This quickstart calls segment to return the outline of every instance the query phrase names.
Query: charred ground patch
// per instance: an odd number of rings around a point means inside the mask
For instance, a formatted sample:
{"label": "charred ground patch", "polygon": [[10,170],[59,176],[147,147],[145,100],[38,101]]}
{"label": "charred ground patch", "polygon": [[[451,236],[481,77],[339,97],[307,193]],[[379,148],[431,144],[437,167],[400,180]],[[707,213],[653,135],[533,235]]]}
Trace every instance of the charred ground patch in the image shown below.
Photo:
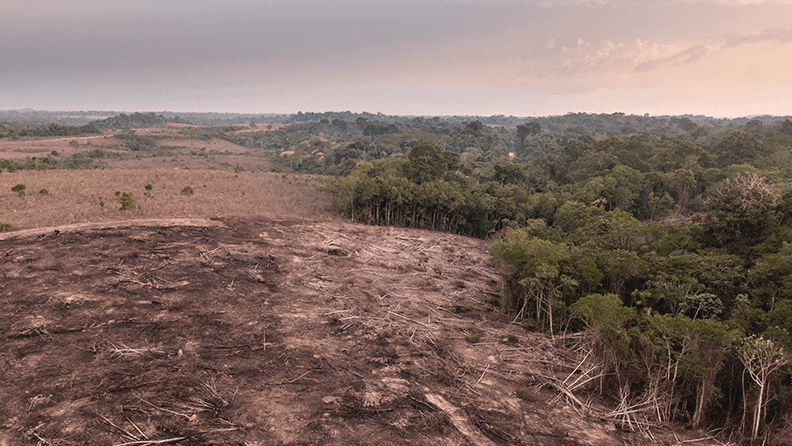
{"label": "charred ground patch", "polygon": [[486,242],[435,232],[341,224],[237,219],[233,220],[149,221],[144,224],[108,224],[20,234],[0,242],[0,444],[144,444],[148,441],[172,444],[454,444],[639,444],[649,441],[549,401],[555,396],[541,385],[544,378],[569,373],[567,362],[545,337],[514,324],[495,306],[497,274],[486,265]]}

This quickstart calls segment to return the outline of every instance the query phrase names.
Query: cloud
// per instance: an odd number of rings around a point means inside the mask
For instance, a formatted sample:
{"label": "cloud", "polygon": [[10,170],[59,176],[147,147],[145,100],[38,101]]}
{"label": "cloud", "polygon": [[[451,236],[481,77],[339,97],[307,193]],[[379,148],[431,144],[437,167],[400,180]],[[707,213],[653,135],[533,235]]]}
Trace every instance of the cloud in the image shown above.
{"label": "cloud", "polygon": [[702,44],[699,44],[691,47],[685,50],[668,57],[655,59],[640,63],[632,70],[635,72],[649,72],[663,67],[680,65],[697,62],[707,56],[711,52],[708,48]]}
{"label": "cloud", "polygon": [[551,38],[545,45],[546,50],[547,49],[551,49],[555,47],[556,45],[556,43],[555,38]]}
{"label": "cloud", "polygon": [[751,44],[763,42],[775,42],[788,43],[792,42],[792,28],[783,29],[773,28],[768,28],[758,34],[750,35],[734,35],[729,37],[726,44],[721,47],[721,49],[726,49],[748,44]]}
{"label": "cloud", "polygon": [[588,7],[592,8],[601,7],[618,7],[631,8],[656,7],[680,4],[714,4],[722,6],[730,6],[753,5],[768,3],[777,3],[784,4],[792,3],[792,0],[511,0],[515,3],[529,4],[541,7],[555,8],[562,7]]}

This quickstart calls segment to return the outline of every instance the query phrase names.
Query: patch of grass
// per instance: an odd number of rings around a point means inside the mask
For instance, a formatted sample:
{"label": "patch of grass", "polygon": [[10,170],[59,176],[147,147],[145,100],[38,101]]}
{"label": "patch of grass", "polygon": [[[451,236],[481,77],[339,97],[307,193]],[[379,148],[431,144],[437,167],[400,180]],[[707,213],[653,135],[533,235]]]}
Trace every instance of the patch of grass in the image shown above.
{"label": "patch of grass", "polygon": [[47,195],[49,194],[49,190],[45,188],[42,188],[39,192],[39,194],[43,195]]}
{"label": "patch of grass", "polygon": [[458,314],[461,313],[466,313],[470,311],[470,308],[467,306],[453,306],[448,310],[452,313]]}
{"label": "patch of grass", "polygon": [[192,187],[190,186],[185,186],[180,193],[184,195],[192,195],[194,192]]}
{"label": "patch of grass", "polygon": [[470,343],[476,343],[480,341],[481,337],[480,335],[474,334],[469,334],[466,336],[466,340]]}
{"label": "patch of grass", "polygon": [[537,398],[531,393],[520,389],[516,391],[516,396],[521,399],[527,402],[532,403],[541,401]]}
{"label": "patch of grass", "polygon": [[2,232],[9,231],[13,229],[13,225],[9,223],[1,222],[0,223],[0,232]]}

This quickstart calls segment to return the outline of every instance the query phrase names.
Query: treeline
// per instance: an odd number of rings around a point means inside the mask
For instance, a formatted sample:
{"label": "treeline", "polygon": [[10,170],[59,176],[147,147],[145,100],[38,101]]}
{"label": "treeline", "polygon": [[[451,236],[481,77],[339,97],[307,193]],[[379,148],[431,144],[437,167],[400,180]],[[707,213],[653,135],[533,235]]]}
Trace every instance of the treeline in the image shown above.
{"label": "treeline", "polygon": [[92,169],[104,167],[103,163],[97,161],[98,156],[89,152],[82,152],[63,159],[51,155],[44,157],[27,157],[23,159],[8,159],[0,158],[0,172],[1,174],[4,170],[11,173],[21,170],[43,170],[66,169]]}
{"label": "treeline", "polygon": [[[398,224],[457,232],[465,235],[484,237],[511,225],[521,226],[531,219],[543,219],[550,225],[565,225],[566,220],[579,218],[578,213],[621,210],[638,220],[651,220],[672,215],[685,215],[704,211],[708,195],[717,183],[739,172],[760,172],[784,191],[792,188],[788,175],[792,170],[792,137],[780,134],[761,141],[744,132],[737,131],[726,135],[710,147],[683,139],[665,138],[656,142],[645,136],[636,136],[626,140],[614,137],[588,144],[574,139],[558,153],[537,156],[525,164],[502,158],[493,161],[470,157],[473,147],[461,154],[430,142],[416,144],[411,139],[396,148],[408,152],[406,157],[394,156],[386,150],[379,151],[364,142],[357,142],[324,156],[327,163],[352,169],[350,173],[338,186],[339,207],[348,214],[376,224]],[[412,174],[420,170],[435,172],[431,178],[423,179]],[[487,142],[487,138],[478,138],[468,135],[475,142]],[[447,141],[465,137],[456,132]]]}
{"label": "treeline", "polygon": [[[577,142],[590,146],[601,146],[609,141],[641,139],[644,145],[656,146],[670,140],[676,143],[691,143],[709,155],[709,151],[726,136],[738,132],[749,137],[741,143],[752,144],[751,139],[761,141],[761,149],[785,144],[784,136],[792,136],[792,123],[789,119],[720,120],[683,117],[659,118],[618,114],[608,115],[572,114],[556,117],[517,119],[495,117],[464,121],[455,118],[393,117],[368,114],[361,116],[347,112],[303,113],[286,126],[276,130],[239,133],[215,127],[212,134],[243,146],[273,154],[273,163],[277,171],[346,176],[360,163],[385,158],[405,159],[411,148],[423,141],[432,141],[444,150],[459,154],[463,164],[478,163],[483,164],[519,162],[527,164],[542,156],[575,155],[564,151],[580,149],[570,144]],[[497,125],[490,122],[506,122],[511,125]]]}
{"label": "treeline", "polygon": [[192,124],[182,119],[177,116],[172,118],[166,118],[161,115],[157,115],[153,113],[136,113],[130,115],[122,114],[101,120],[92,121],[91,124],[101,129],[127,129],[140,128],[165,127],[171,123]]}
{"label": "treeline", "polygon": [[716,427],[754,439],[761,435],[778,444],[792,432],[792,382],[789,365],[792,342],[792,138],[785,133],[788,121],[781,121],[758,139],[743,128],[726,134],[706,145],[687,138],[611,137],[587,143],[575,138],[558,152],[539,155],[526,162],[473,160],[427,140],[406,149],[405,158],[389,156],[364,162],[328,189],[335,194],[335,208],[354,221],[449,231],[479,237],[505,237],[492,246],[493,263],[503,269],[503,308],[534,329],[577,342],[584,377],[574,377],[565,391],[587,392],[612,404],[614,420],[634,427],[675,420],[701,427]]}
{"label": "treeline", "polygon": [[91,124],[80,126],[75,126],[63,125],[55,123],[46,124],[32,123],[26,123],[22,124],[5,122],[0,124],[0,138],[8,138],[12,139],[24,137],[54,137],[61,136],[65,137],[72,136],[81,136],[95,134],[100,134],[101,130],[96,126]]}

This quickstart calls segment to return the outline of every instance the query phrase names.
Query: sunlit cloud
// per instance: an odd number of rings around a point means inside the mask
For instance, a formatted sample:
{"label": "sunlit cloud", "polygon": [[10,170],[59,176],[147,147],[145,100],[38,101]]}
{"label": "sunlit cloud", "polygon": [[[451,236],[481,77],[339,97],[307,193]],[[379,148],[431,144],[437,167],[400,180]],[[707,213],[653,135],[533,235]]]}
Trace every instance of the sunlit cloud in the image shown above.
{"label": "sunlit cloud", "polygon": [[633,70],[637,72],[648,72],[663,67],[679,65],[697,62],[707,56],[710,51],[706,46],[699,44],[668,57],[655,59],[638,64]]}
{"label": "sunlit cloud", "polygon": [[764,42],[769,42],[792,43],[792,28],[783,29],[769,28],[757,34],[749,35],[744,35],[730,36],[725,44],[720,48],[725,49],[743,45]]}

